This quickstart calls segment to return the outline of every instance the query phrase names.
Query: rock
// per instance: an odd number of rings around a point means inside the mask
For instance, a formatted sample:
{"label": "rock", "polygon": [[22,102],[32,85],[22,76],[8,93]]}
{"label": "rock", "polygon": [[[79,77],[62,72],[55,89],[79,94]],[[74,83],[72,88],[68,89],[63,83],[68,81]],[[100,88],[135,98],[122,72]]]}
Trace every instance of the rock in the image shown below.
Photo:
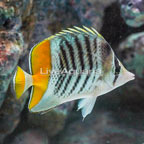
{"label": "rock", "polygon": [[[14,32],[21,31],[23,34],[25,44],[24,47],[25,47],[24,50],[26,50],[28,46],[32,33],[34,27],[35,19],[35,15],[34,17],[32,8],[33,4],[33,0],[24,0],[20,1],[14,0],[9,1],[5,0],[6,1],[0,2],[0,30],[12,31]],[[24,52],[23,56],[25,54]]]}
{"label": "rock", "polygon": [[2,143],[5,137],[12,133],[14,131],[18,124],[20,120],[20,116],[22,109],[23,111],[24,104],[25,104],[28,93],[25,93],[23,97],[19,100],[18,101],[13,93],[12,94],[13,89],[12,84],[9,88],[7,93],[6,96],[5,100],[1,108],[0,109],[0,143]]}
{"label": "rock", "polygon": [[19,57],[23,50],[23,39],[21,33],[14,32],[0,31],[0,94],[3,94],[1,95],[0,96],[0,107],[4,99],[4,92],[5,94],[7,90],[12,77],[15,70],[15,68],[18,62]]}
{"label": "rock", "polygon": [[48,136],[47,135],[45,131],[37,129],[33,129],[25,131],[20,134],[18,134],[12,142],[9,143],[11,144],[49,144]]}
{"label": "rock", "polygon": [[[4,98],[4,93],[5,93],[7,89],[13,74],[14,74],[15,69],[19,59],[22,54],[23,56],[28,46],[28,42],[26,43],[27,38],[29,41],[30,37],[27,30],[27,33],[25,34],[18,31],[21,27],[22,20],[25,20],[21,17],[24,17],[23,15],[25,12],[22,13],[22,9],[26,8],[28,14],[26,12],[25,17],[26,18],[27,17],[30,12],[30,8],[33,6],[31,5],[29,9],[29,3],[24,7],[19,7],[17,2],[13,0],[13,2],[11,1],[6,1],[0,2],[0,19],[1,17],[0,24],[0,93],[2,94],[1,96],[0,105],[1,105]],[[32,26],[29,26],[31,30],[32,30],[33,23]],[[32,0],[28,1],[32,4]],[[21,12],[17,12],[20,10],[21,10]],[[18,18],[19,20],[17,21],[16,19]],[[22,29],[24,30],[24,26]],[[18,11],[16,10],[19,9]]]}
{"label": "rock", "polygon": [[31,127],[38,127],[47,131],[48,136],[55,136],[57,134],[64,128],[66,119],[73,106],[74,102],[70,102],[72,103],[67,103],[55,108],[54,109],[43,114],[33,113],[28,113],[28,123],[30,126]]}
{"label": "rock", "polygon": [[16,17],[15,14],[15,10],[13,6],[8,6],[6,2],[0,2],[0,29],[6,29],[4,30],[13,29],[19,29],[21,25],[21,22],[20,17]]}
{"label": "rock", "polygon": [[[5,1],[0,1],[0,143],[2,143],[4,138],[11,133],[12,133],[19,123],[20,115],[26,101],[28,93],[25,93],[24,97],[22,99],[18,100],[16,98],[13,89],[13,85],[9,86],[9,85],[12,80],[17,65],[19,61],[19,60],[26,50],[29,44],[25,41],[30,38],[28,31],[25,35],[23,31],[25,29],[24,24],[22,24],[28,17],[30,13],[30,9],[32,8],[32,4],[30,5],[32,2],[32,0],[28,0],[26,4],[20,6],[18,1],[14,0],[10,1],[4,0]],[[31,31],[33,26],[32,24],[28,27],[30,27]],[[26,22],[25,25],[26,27]],[[21,66],[23,65],[22,63]]]}
{"label": "rock", "polygon": [[59,0],[49,1],[45,0],[41,1],[40,0],[36,0],[32,3],[34,3],[34,12],[36,16],[36,23],[33,35],[32,42],[30,46],[31,47],[35,44],[47,37],[69,27],[76,26],[80,26],[84,25],[89,27],[93,26],[94,27],[99,31],[102,26],[102,21],[104,14],[104,9],[108,6],[113,2],[116,0],[103,1],[97,0],[98,1],[88,0],[84,1],[80,0],[71,0],[69,1],[65,0],[57,1]]}
{"label": "rock", "polygon": [[44,1],[39,0],[35,0],[33,5],[34,9],[34,14],[36,17],[36,21],[34,30],[33,35],[31,42],[30,48],[37,43],[50,36],[51,35],[56,33],[68,27],[70,27],[74,25],[81,25],[79,18],[77,15],[76,11],[73,9],[67,0],[60,0],[62,1],[56,0],[52,1],[42,0]]}
{"label": "rock", "polygon": [[[129,117],[129,113],[127,112],[126,111],[124,116],[122,110],[120,114],[120,111],[117,115],[123,116],[123,118],[119,119],[116,120],[114,116],[117,113],[101,111],[97,111],[95,112],[94,112],[84,120],[84,122],[81,120],[76,121],[68,125],[67,127],[58,137],[59,139],[55,142],[56,144],[58,140],[59,141],[58,144],[97,144],[95,143],[102,144],[122,144],[143,143],[144,139],[144,133],[142,130],[134,128],[134,126],[131,128],[129,128],[129,121],[125,126],[125,116]],[[131,119],[136,126],[137,121],[134,121],[135,114],[134,114],[132,119]],[[141,119],[141,123],[144,120],[144,119]]]}
{"label": "rock", "polygon": [[84,0],[86,1],[78,0],[70,0],[70,2],[72,6],[76,11],[78,15],[81,22],[81,24],[86,26],[91,27],[91,26],[95,28],[96,28],[99,32],[102,26],[103,22],[103,20],[104,12],[105,8],[109,6],[111,4],[117,0],[110,0],[106,1],[102,0],[103,1],[99,0]]}

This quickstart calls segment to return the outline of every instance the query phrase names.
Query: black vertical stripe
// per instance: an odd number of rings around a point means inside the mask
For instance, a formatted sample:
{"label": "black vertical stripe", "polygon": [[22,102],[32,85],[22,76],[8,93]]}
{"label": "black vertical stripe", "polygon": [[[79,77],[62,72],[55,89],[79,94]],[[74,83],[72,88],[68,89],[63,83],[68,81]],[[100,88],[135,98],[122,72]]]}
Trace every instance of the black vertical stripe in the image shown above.
{"label": "black vertical stripe", "polygon": [[95,37],[94,42],[94,52],[96,55],[97,49],[97,39]]}
{"label": "black vertical stripe", "polygon": [[[75,42],[78,53],[78,57],[80,62],[81,70],[83,71],[85,66],[84,65],[83,52],[82,46],[78,38],[79,37],[75,37]],[[76,88],[81,78],[81,75],[79,74],[71,89],[69,93],[69,95],[73,93],[73,92]]]}
{"label": "black vertical stripe", "polygon": [[[62,60],[61,56],[60,58],[59,56],[60,62],[60,71],[63,71],[64,67]],[[56,85],[57,87],[59,82],[60,84],[62,77],[63,79],[63,75],[60,74],[59,79],[57,81]]]}
{"label": "black vertical stripe", "polygon": [[67,57],[66,52],[61,44],[60,47],[61,54],[63,58],[64,62],[66,65],[66,70],[69,70],[68,58]]}
{"label": "black vertical stripe", "polygon": [[114,58],[115,68],[115,74],[119,74],[120,72],[121,67],[120,66],[118,61],[116,57]]}
{"label": "black vertical stripe", "polygon": [[92,54],[90,44],[89,37],[85,36],[84,39],[85,37],[85,42],[88,55],[88,57],[90,69],[90,71],[93,67]]}
{"label": "black vertical stripe", "polygon": [[118,61],[116,57],[114,58],[115,70],[115,74],[114,72],[115,76],[113,82],[114,85],[117,79],[118,79],[121,68]]}
{"label": "black vertical stripe", "polygon": [[66,46],[68,47],[70,56],[72,62],[72,66],[73,70],[76,70],[76,67],[74,57],[74,52],[73,48],[70,43],[66,40]]}
{"label": "black vertical stripe", "polygon": [[72,78],[72,75],[69,75],[69,76],[62,91],[60,95],[66,94],[65,93],[65,92]]}
{"label": "black vertical stripe", "polygon": [[56,93],[59,91],[62,86],[64,81],[66,77],[66,74],[64,73],[62,73],[65,67],[64,66],[65,64],[67,72],[69,69],[69,65],[67,59],[66,51],[64,49],[62,45],[60,45],[60,52],[61,50],[60,55],[60,64],[62,67],[63,68],[60,74],[60,76],[56,84],[57,88],[55,92]]}
{"label": "black vertical stripe", "polygon": [[76,36],[75,39],[76,45],[78,49],[78,54],[81,66],[81,70],[84,70],[84,66],[83,53],[82,47],[80,43],[78,38]]}
{"label": "black vertical stripe", "polygon": [[90,77],[90,75],[87,75],[84,82],[82,86],[78,92],[79,93],[83,91],[83,88],[84,90],[86,85],[88,81],[88,80]]}
{"label": "black vertical stripe", "polygon": [[[67,48],[68,48],[67,52],[68,51],[71,59],[72,65],[72,70],[76,70],[76,67],[74,59],[74,52],[73,48],[69,42],[65,39],[65,42]],[[72,74],[71,76],[70,74],[66,82],[65,83],[65,84],[62,91],[60,95],[64,95],[65,92],[72,78]]]}
{"label": "black vertical stripe", "polygon": [[66,77],[66,74],[63,74],[59,77],[61,77],[61,81],[60,79],[59,84],[55,92],[56,93],[59,91]]}
{"label": "black vertical stripe", "polygon": [[81,78],[81,74],[80,76],[79,74],[72,88],[69,93],[69,95],[73,93],[73,92],[77,86]]}
{"label": "black vertical stripe", "polygon": [[118,79],[118,75],[115,75],[113,82],[114,85],[117,79]]}
{"label": "black vertical stripe", "polygon": [[[94,49],[94,56],[93,54],[94,58],[94,62],[96,60],[97,61],[97,39],[95,38],[93,43]],[[96,63],[97,63],[98,62],[96,62]]]}
{"label": "black vertical stripe", "polygon": [[95,74],[92,80],[92,83],[94,83],[96,77]]}

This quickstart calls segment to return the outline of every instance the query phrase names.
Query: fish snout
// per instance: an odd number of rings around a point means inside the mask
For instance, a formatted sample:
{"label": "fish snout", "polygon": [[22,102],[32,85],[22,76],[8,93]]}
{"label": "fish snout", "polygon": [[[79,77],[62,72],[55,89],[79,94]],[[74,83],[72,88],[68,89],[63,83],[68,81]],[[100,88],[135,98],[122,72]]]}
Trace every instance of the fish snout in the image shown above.
{"label": "fish snout", "polygon": [[135,78],[135,74],[131,73],[132,72],[127,71],[125,75],[125,78],[129,81],[136,79]]}

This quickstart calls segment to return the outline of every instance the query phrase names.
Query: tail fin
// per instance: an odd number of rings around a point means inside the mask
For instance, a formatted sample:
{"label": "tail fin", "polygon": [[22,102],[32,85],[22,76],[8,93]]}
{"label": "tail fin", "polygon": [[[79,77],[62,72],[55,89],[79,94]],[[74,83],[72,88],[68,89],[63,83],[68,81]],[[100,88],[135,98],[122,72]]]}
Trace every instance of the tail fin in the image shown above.
{"label": "tail fin", "polygon": [[17,68],[17,72],[16,70],[15,75],[13,79],[13,84],[17,99],[19,99],[26,90],[31,86],[32,86],[32,76],[23,70],[18,66]]}

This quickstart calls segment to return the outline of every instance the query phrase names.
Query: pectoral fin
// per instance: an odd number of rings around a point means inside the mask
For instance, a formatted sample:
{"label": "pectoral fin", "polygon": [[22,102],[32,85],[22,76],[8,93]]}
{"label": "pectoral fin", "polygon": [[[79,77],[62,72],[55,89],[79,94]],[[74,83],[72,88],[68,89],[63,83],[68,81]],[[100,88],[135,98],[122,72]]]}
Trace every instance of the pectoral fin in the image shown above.
{"label": "pectoral fin", "polygon": [[87,115],[90,114],[93,109],[94,105],[96,101],[96,98],[98,97],[89,97],[91,98],[86,98],[81,100],[78,104],[78,110],[82,109],[82,113],[83,119],[84,120]]}

